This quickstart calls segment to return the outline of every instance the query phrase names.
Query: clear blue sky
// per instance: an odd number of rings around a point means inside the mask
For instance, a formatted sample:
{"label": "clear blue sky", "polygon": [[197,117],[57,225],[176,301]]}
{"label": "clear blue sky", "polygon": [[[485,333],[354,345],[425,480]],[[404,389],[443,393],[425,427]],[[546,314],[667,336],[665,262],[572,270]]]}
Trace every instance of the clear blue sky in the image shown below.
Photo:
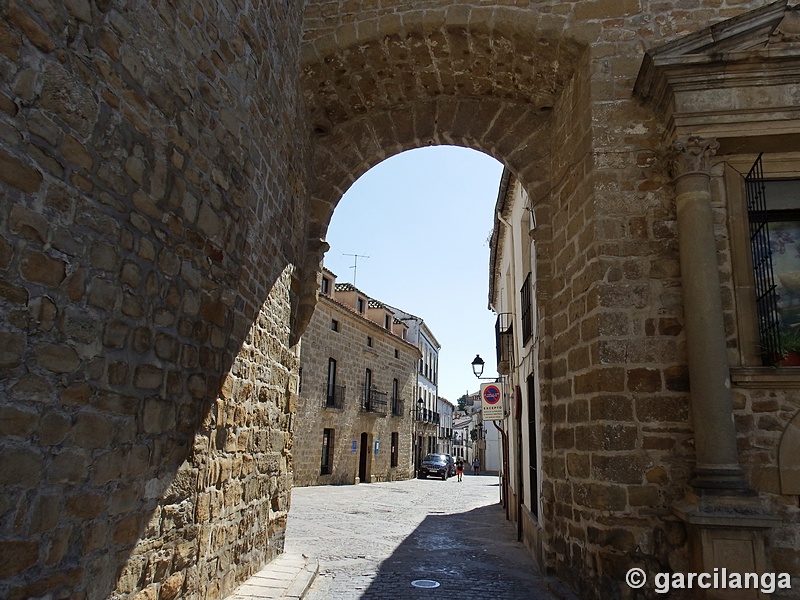
{"label": "clear blue sky", "polygon": [[467,391],[477,391],[480,382],[473,376],[470,363],[478,352],[486,362],[484,376],[496,374],[494,330],[495,316],[488,308],[488,283],[489,239],[493,225],[493,214],[503,165],[487,155],[472,150],[450,146],[435,146],[405,152],[383,161],[365,174],[347,191],[334,212],[327,238],[331,248],[325,256],[325,266],[335,273],[339,283],[353,281],[353,253],[370,257],[359,258],[355,284],[366,295],[422,317],[441,345],[439,360],[439,395],[453,402]]}

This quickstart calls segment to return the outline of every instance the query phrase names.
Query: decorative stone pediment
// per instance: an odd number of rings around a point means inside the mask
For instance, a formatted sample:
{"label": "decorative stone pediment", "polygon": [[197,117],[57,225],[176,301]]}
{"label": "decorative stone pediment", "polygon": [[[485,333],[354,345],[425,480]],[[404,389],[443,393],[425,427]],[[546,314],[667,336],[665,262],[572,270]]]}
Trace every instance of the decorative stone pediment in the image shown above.
{"label": "decorative stone pediment", "polygon": [[769,138],[768,144],[782,150],[800,150],[800,6],[788,6],[787,0],[779,1],[717,24],[646,52],[633,93],[662,113],[674,137],[693,135],[720,139],[721,153],[754,149],[766,150],[764,138]]}

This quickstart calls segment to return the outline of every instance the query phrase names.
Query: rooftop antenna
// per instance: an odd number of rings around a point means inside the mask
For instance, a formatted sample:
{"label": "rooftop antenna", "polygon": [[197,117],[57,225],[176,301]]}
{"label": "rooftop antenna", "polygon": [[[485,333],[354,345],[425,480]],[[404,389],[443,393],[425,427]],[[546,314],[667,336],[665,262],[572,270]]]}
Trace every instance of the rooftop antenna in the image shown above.
{"label": "rooftop antenna", "polygon": [[342,256],[350,256],[354,258],[354,264],[351,268],[354,270],[353,277],[353,286],[356,287],[356,282],[357,266],[358,258],[365,258],[367,259],[371,257],[365,255],[351,254],[347,254],[343,253]]}

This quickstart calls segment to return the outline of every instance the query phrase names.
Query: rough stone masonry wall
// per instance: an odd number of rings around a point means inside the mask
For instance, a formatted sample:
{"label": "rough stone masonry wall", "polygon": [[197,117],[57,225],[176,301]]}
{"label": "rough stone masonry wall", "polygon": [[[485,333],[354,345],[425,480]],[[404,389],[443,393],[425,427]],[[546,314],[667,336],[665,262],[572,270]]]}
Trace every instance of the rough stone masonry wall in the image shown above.
{"label": "rough stone masonry wall", "polygon": [[292,277],[299,247],[295,231],[302,231],[305,152],[300,102],[296,93],[301,3],[263,0],[184,2],[0,0],[0,323],[0,597],[101,598],[114,597],[161,598],[217,598],[281,549],[287,499],[288,418],[298,357],[287,346]]}
{"label": "rough stone masonry wall", "polygon": [[[643,566],[650,573],[684,568],[688,556],[685,528],[671,516],[671,503],[683,496],[693,454],[688,408],[687,377],[681,343],[682,319],[677,250],[674,238],[674,209],[658,151],[662,133],[650,115],[628,102],[639,49],[608,39],[591,46],[590,68],[586,80],[577,80],[562,98],[554,138],[552,222],[553,247],[552,324],[552,454],[547,475],[552,479],[552,523],[548,522],[548,557],[556,572],[586,597],[617,597],[625,594],[624,573],[632,566]],[[598,11],[587,25],[614,28]],[[631,133],[649,133],[631,141]]]}
{"label": "rough stone masonry wall", "polygon": [[[553,446],[551,456],[543,456],[545,507],[549,565],[587,597],[618,597],[632,593],[623,583],[626,570],[635,565],[652,572],[686,569],[689,543],[684,526],[672,517],[671,503],[684,494],[694,455],[689,417],[685,345],[675,226],[674,193],[669,178],[663,126],[631,96],[644,51],[764,3],[702,0],[690,5],[641,0],[575,2],[524,0],[508,3],[450,2],[446,0],[392,1],[358,4],[337,0],[311,0],[307,6],[304,49],[308,97],[331,110],[332,136],[338,150],[352,138],[374,144],[389,153],[406,142],[394,113],[373,131],[362,123],[387,101],[371,90],[387,89],[390,101],[409,110],[418,129],[427,93],[449,95],[457,102],[468,96],[513,98],[522,90],[529,102],[545,110],[544,89],[555,94],[550,174],[537,167],[535,156],[510,153],[480,126],[481,113],[468,110],[471,135],[461,137],[447,110],[438,110],[434,140],[451,140],[488,151],[512,168],[529,190],[548,176],[553,193],[544,197],[543,238],[549,240],[538,271],[551,276],[544,305],[546,342],[542,349],[546,378],[542,395]],[[525,57],[525,39],[563,48],[567,41],[590,47],[587,69],[565,85],[563,80],[526,87],[524,73],[547,73],[547,68],[521,69],[512,92],[503,88],[502,77],[462,81],[467,56],[480,72],[482,44],[488,37],[496,48],[504,40],[515,56]],[[512,148],[519,150],[532,122],[516,121],[506,127]],[[386,52],[358,55],[375,40],[382,40],[386,34]],[[396,59],[410,77],[397,81],[388,75]],[[413,41],[395,58],[393,36]],[[363,169],[363,162],[330,159],[324,165],[351,164]],[[348,70],[357,70],[360,78],[348,86]],[[507,73],[513,61],[492,72]],[[542,194],[530,193],[534,203],[543,201]],[[326,67],[335,73],[315,79]],[[488,65],[500,64],[489,52]],[[330,187],[346,178],[329,178]],[[381,155],[372,149],[363,156]],[[463,32],[469,43],[459,43]]]}

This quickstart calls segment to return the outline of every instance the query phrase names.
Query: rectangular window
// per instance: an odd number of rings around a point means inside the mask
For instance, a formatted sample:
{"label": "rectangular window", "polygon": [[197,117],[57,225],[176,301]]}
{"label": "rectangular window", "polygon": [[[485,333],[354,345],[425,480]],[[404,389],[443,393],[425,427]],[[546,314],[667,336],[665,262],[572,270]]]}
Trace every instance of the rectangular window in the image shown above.
{"label": "rectangular window", "polygon": [[772,366],[785,360],[787,353],[800,350],[800,179],[766,180],[763,175],[760,155],[745,181],[751,250],[756,299],[757,326],[762,364]]}
{"label": "rectangular window", "polygon": [[368,336],[367,339],[367,346],[369,347],[373,347],[373,338],[370,336]]}
{"label": "rectangular window", "polygon": [[402,416],[403,409],[402,402],[399,396],[399,381],[395,378],[392,383],[392,394],[391,401],[392,415],[397,416]]}
{"label": "rectangular window", "polygon": [[337,361],[329,357],[326,393],[326,407],[335,407],[336,401],[336,381]]}
{"label": "rectangular window", "polygon": [[330,279],[326,277],[322,277],[321,289],[321,293],[325,295],[328,295],[330,291]]}
{"label": "rectangular window", "polygon": [[338,320],[333,319],[331,323],[331,327],[332,331],[337,332],[339,331],[339,324]]}
{"label": "rectangular window", "polygon": [[365,312],[365,303],[364,299],[359,297],[358,299],[357,297],[357,311],[362,314]]}
{"label": "rectangular window", "polygon": [[328,475],[332,473],[333,467],[333,455],[334,433],[334,429],[324,428],[323,433],[322,453],[321,462],[321,466],[320,475]]}
{"label": "rectangular window", "polygon": [[532,285],[531,278],[533,274],[529,272],[520,290],[520,306],[523,341],[525,345],[531,339],[533,332]]}
{"label": "rectangular window", "polygon": [[368,411],[371,409],[370,403],[371,399],[372,379],[372,371],[368,367],[365,371],[364,390],[364,409]]}
{"label": "rectangular window", "polygon": [[385,323],[385,329],[390,330],[391,330],[391,319],[390,315],[386,314],[385,317],[384,321]]}
{"label": "rectangular window", "polygon": [[399,432],[392,432],[391,435],[390,463],[390,467],[397,467],[399,463]]}

